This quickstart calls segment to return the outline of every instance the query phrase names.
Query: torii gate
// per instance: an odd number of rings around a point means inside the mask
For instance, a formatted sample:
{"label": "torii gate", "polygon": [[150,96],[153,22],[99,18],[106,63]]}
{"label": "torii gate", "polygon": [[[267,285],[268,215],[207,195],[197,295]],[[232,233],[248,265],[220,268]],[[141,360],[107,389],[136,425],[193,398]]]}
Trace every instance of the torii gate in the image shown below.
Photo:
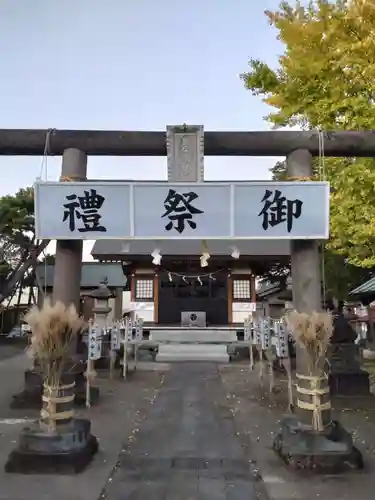
{"label": "torii gate", "polygon": [[[312,159],[321,153],[322,139],[324,140],[324,155],[328,157],[375,157],[375,132],[342,132],[288,131],[244,132],[203,132],[203,127],[199,126],[190,127],[180,126],[173,132],[186,137],[191,159],[186,163],[183,179],[187,184],[201,181],[199,169],[200,155],[225,156],[286,156],[288,180],[305,181],[313,178]],[[85,181],[87,177],[87,156],[151,156],[178,155],[182,153],[167,147],[168,134],[164,132],[80,131],[68,130],[0,130],[0,155],[62,155],[61,181]],[[290,243],[291,265],[293,284],[293,299],[295,310],[308,313],[321,310],[321,275],[319,250],[317,241],[312,239],[292,239]],[[82,253],[82,240],[57,240],[54,282],[54,299],[69,304],[78,304]],[[307,374],[306,353],[301,349],[297,349],[297,368],[299,375]],[[300,422],[311,425],[311,411],[299,409]],[[323,412],[323,423],[330,422],[330,409]],[[46,149],[46,137],[48,137],[48,149]]]}

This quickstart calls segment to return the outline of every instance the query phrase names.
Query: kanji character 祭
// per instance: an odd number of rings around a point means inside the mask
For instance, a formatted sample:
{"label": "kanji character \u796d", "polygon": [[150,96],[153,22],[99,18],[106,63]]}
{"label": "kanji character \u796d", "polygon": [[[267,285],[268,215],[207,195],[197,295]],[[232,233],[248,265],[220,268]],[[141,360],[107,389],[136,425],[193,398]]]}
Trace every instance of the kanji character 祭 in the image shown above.
{"label": "kanji character \u796d", "polygon": [[185,221],[192,229],[196,229],[197,225],[193,218],[194,215],[205,213],[193,205],[192,202],[198,199],[198,195],[192,191],[181,194],[174,190],[170,189],[167,196],[164,201],[165,213],[161,216],[162,218],[167,217],[169,221],[164,228],[168,231],[174,229],[181,234],[185,228]]}

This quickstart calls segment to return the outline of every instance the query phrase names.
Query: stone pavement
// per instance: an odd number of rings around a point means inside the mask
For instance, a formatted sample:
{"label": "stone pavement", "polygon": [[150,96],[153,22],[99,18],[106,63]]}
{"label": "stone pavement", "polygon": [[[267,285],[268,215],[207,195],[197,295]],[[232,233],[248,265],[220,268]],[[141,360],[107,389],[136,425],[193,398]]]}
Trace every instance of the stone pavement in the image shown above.
{"label": "stone pavement", "polygon": [[234,426],[233,418],[227,405],[221,381],[218,372],[217,365],[208,363],[178,363],[166,373],[163,385],[134,438],[130,439],[120,456],[119,461],[107,483],[100,498],[108,500],[162,500],[204,500],[245,500],[266,499],[263,487],[248,451],[242,447]]}

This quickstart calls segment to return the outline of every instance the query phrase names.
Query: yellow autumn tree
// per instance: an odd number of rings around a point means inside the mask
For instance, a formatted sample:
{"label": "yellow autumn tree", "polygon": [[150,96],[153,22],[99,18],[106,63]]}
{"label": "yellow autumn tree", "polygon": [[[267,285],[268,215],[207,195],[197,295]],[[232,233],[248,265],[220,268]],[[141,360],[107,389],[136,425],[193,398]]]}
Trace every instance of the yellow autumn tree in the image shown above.
{"label": "yellow autumn tree", "polygon": [[[276,12],[266,12],[269,22],[276,28],[278,37],[284,45],[284,53],[279,58],[277,68],[272,68],[260,60],[249,60],[250,70],[242,75],[245,85],[254,95],[258,95],[274,110],[265,118],[276,127],[299,126],[304,129],[339,130],[375,130],[375,0],[313,0],[305,7],[299,1],[292,5],[284,1]],[[365,267],[375,267],[375,159],[333,158],[325,161],[326,175],[333,189],[331,200],[331,238],[327,248],[342,255],[349,263]],[[276,169],[279,176],[283,173],[279,163]]]}

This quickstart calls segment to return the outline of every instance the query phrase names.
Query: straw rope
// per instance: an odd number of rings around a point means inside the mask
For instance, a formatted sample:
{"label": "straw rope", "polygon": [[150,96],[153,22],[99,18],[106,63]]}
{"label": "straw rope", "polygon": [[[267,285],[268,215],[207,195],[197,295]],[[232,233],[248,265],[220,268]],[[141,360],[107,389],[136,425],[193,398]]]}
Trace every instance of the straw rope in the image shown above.
{"label": "straw rope", "polygon": [[56,403],[66,403],[73,402],[76,396],[73,394],[66,396],[57,396],[58,390],[64,390],[73,389],[75,386],[75,382],[71,382],[73,383],[63,385],[55,386],[51,386],[47,384],[44,384],[44,392],[42,396],[42,401],[46,403],[46,407],[41,409],[40,415],[43,420],[49,420],[50,422],[54,422],[60,420],[65,420],[74,417],[74,410],[56,411]]}
{"label": "straw rope", "polygon": [[290,176],[285,178],[287,179],[285,180],[290,181],[311,181],[315,180],[315,177],[313,176]]}
{"label": "straw rope", "polygon": [[317,376],[306,375],[300,374],[296,374],[296,377],[300,379],[301,380],[308,380],[308,381],[312,379],[322,381],[326,380],[326,376],[325,375]]}
{"label": "straw rope", "polygon": [[61,181],[59,182],[70,182],[83,181],[87,179],[80,177],[82,176],[75,175],[72,175],[68,176],[61,176],[59,180]]}
{"label": "straw rope", "polygon": [[71,382],[73,383],[63,385],[63,384],[56,386],[52,386],[45,383],[44,384],[44,388],[47,390],[65,390],[70,389],[75,387],[75,382]]}
{"label": "straw rope", "polygon": [[66,420],[74,417],[74,411],[70,410],[62,412],[53,412],[48,410],[42,409],[40,414],[42,419],[49,419],[54,421],[61,420]]}
{"label": "straw rope", "polygon": [[49,403],[47,402],[60,403],[67,403],[75,400],[75,395],[63,396],[59,397],[49,396],[43,395],[42,398],[43,401]]}
{"label": "straw rope", "polygon": [[296,374],[297,379],[309,381],[310,385],[310,389],[301,388],[297,383],[297,392],[301,394],[312,396],[312,402],[307,402],[297,399],[297,406],[301,409],[312,411],[313,414],[312,419],[312,423],[313,429],[320,432],[324,430],[322,415],[322,412],[331,409],[331,402],[329,401],[322,403],[321,400],[321,396],[325,394],[329,394],[329,388],[320,388],[319,384],[327,378],[324,376],[311,376]]}

